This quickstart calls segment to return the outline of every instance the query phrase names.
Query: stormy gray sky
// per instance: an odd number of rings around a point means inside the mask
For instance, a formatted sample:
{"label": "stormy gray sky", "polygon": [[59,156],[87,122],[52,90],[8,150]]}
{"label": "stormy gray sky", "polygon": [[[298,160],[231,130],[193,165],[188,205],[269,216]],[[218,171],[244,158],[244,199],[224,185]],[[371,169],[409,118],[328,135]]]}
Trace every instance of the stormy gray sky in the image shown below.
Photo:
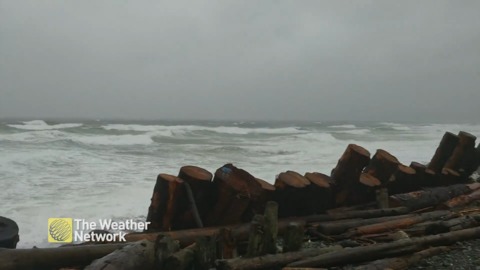
{"label": "stormy gray sky", "polygon": [[335,1],[117,1],[0,0],[0,117],[57,118],[205,119],[348,120],[412,121],[480,121],[480,1]]}

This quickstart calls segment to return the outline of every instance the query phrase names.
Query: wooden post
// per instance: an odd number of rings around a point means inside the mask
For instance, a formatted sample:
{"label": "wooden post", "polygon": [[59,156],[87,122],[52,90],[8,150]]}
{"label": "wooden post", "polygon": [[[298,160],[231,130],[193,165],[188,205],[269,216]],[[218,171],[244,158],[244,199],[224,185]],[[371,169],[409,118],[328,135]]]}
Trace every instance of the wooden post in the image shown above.
{"label": "wooden post", "polygon": [[218,233],[216,243],[217,241],[217,258],[224,259],[229,259],[237,257],[237,254],[236,241],[231,229],[227,228],[221,228]]}
{"label": "wooden post", "polygon": [[457,145],[459,141],[459,137],[451,132],[446,132],[443,137],[430,162],[427,167],[426,173],[433,175],[441,172],[442,169],[447,161],[450,157]]}
{"label": "wooden post", "polygon": [[215,177],[213,181],[217,200],[207,216],[206,224],[209,226],[234,224],[242,222],[242,217],[245,213],[250,205],[251,201],[259,199],[261,197],[263,190],[261,184],[249,173],[230,164],[226,164],[215,172]]}
{"label": "wooden post", "polygon": [[284,238],[283,252],[291,252],[300,250],[303,244],[304,240],[304,227],[301,225],[297,223],[292,222],[287,226],[286,231],[283,238]]}
{"label": "wooden post", "polygon": [[[194,243],[172,254],[168,257],[166,259],[163,265],[164,269],[167,270],[171,270],[175,269],[176,270],[180,270],[189,269],[193,264],[196,244]],[[143,268],[141,269],[145,269],[147,268]]]}
{"label": "wooden post", "polygon": [[[202,220],[204,219],[206,212],[212,205],[212,182],[211,184],[212,174],[206,170],[202,168],[194,166],[184,166],[180,169],[178,177],[182,179],[188,185],[191,190],[191,194],[188,192],[187,188],[183,188],[182,192],[184,193],[183,197],[187,199],[178,202],[177,208],[180,215],[173,221],[173,229],[183,229],[199,227],[197,219],[197,211],[198,213],[198,217]],[[195,203],[194,205],[192,201],[191,195],[195,198],[192,199]]]}
{"label": "wooden post", "polygon": [[359,187],[363,185],[358,183],[361,172],[370,161],[370,153],[362,147],[354,144],[349,144],[339,160],[336,166],[332,171],[331,176],[335,184],[335,196],[336,206],[342,206],[360,203],[356,193]]}
{"label": "wooden post", "polygon": [[275,254],[277,251],[276,243],[277,245],[278,225],[278,204],[273,201],[269,201],[266,206],[264,215],[265,219],[264,234],[263,254]]}
{"label": "wooden post", "polygon": [[262,253],[264,249],[263,247],[264,243],[264,234],[265,220],[264,216],[260,215],[255,215],[253,219],[251,224],[249,237],[247,251],[245,257],[254,257],[258,256],[263,255]]}
{"label": "wooden post", "polygon": [[194,261],[195,269],[204,270],[212,269],[215,265],[215,261],[217,258],[216,253],[217,255],[217,248],[216,241],[215,237],[199,237],[196,241],[194,256]]}
{"label": "wooden post", "polygon": [[388,189],[385,187],[384,187],[376,190],[376,200],[378,204],[378,208],[383,209],[387,208],[389,207],[388,200],[389,199],[388,194]]}
{"label": "wooden post", "polygon": [[165,270],[164,266],[163,266],[166,259],[168,257],[173,253],[177,252],[180,248],[179,243],[171,238],[172,237],[161,235],[159,235],[155,240],[155,265],[158,269],[159,270]]}
{"label": "wooden post", "polygon": [[176,215],[178,215],[177,210],[177,205],[179,201],[186,200],[186,194],[182,192],[183,180],[172,175],[164,174],[159,174],[155,185],[146,221],[152,222],[148,228],[148,231],[167,231],[171,229],[173,220]]}
{"label": "wooden post", "polygon": [[310,182],[306,178],[295,172],[291,171],[283,172],[278,175],[275,182],[275,200],[279,205],[279,217],[302,216],[308,215],[313,213],[314,205],[308,195]]}

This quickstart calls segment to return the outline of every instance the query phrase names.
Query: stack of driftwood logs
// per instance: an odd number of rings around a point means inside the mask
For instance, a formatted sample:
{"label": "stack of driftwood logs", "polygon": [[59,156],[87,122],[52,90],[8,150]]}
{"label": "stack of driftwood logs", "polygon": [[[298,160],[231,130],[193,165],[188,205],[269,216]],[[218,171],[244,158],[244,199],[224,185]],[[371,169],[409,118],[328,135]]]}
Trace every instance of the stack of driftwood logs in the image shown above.
{"label": "stack of driftwood logs", "polygon": [[443,137],[428,166],[414,161],[408,167],[385,150],[377,150],[372,157],[366,149],[354,144],[348,146],[330,175],[314,172],[302,175],[293,171],[279,173],[272,185],[231,164],[227,164],[218,169],[214,175],[204,169],[193,166],[183,166],[177,176],[166,174],[158,175],[147,217],[151,224],[147,232],[129,233],[126,238],[129,243],[91,244],[48,249],[16,250],[4,250],[0,252],[0,269],[28,269],[38,267],[73,267],[91,269],[287,269],[311,267],[344,267],[348,269],[403,269],[423,258],[448,251],[448,246],[457,242],[480,237],[480,208],[475,205],[480,199],[480,184],[471,179],[480,164],[480,145],[475,148],[476,136],[461,131],[458,135],[447,132]]}

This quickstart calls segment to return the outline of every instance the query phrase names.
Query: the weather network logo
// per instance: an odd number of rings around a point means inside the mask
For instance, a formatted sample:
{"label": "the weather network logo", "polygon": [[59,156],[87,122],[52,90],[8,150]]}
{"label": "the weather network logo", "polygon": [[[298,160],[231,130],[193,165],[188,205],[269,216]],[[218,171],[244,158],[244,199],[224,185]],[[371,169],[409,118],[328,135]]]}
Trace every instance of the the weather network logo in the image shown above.
{"label": "the weather network logo", "polygon": [[73,222],[72,218],[48,218],[48,242],[55,243],[72,243],[73,227]]}

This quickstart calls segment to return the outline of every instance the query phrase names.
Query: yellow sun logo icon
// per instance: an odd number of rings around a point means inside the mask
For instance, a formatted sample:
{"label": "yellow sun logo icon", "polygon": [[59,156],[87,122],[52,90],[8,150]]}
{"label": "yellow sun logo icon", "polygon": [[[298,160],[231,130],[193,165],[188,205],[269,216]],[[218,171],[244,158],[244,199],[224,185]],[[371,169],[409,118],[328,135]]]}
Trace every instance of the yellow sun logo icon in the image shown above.
{"label": "yellow sun logo icon", "polygon": [[49,218],[48,221],[48,242],[55,243],[72,243],[73,223],[72,218]]}

